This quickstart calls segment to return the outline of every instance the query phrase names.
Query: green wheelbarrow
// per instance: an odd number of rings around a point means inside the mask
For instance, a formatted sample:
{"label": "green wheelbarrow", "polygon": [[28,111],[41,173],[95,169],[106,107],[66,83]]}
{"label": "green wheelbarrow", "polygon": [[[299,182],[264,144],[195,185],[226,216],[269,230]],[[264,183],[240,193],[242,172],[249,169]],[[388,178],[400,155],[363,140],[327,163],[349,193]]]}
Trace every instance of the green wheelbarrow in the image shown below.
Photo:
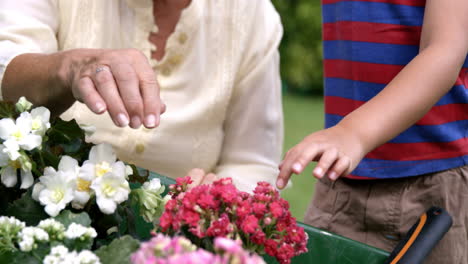
{"label": "green wheelbarrow", "polygon": [[[406,236],[396,247],[391,253],[347,238],[298,222],[298,225],[304,228],[309,237],[308,246],[308,252],[292,259],[292,264],[396,264],[420,264],[452,225],[452,220],[449,214],[445,210],[434,207],[422,214],[419,220],[408,232]],[[167,187],[171,184],[176,183],[173,179],[150,172],[150,178],[159,178],[162,184]],[[265,261],[270,264],[277,263],[272,257],[266,256]]]}

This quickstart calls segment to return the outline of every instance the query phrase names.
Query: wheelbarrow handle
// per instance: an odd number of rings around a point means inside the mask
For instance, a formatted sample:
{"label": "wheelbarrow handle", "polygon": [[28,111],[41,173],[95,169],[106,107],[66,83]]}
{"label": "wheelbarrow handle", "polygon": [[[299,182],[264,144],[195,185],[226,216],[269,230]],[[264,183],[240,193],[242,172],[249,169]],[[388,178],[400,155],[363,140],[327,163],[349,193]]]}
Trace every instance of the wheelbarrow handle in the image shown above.
{"label": "wheelbarrow handle", "polygon": [[431,251],[442,238],[452,225],[452,219],[448,212],[441,208],[435,207],[431,207],[427,212],[422,215],[418,221],[409,231],[403,240],[398,244],[390,255],[385,264],[416,264],[423,263],[424,260]]}

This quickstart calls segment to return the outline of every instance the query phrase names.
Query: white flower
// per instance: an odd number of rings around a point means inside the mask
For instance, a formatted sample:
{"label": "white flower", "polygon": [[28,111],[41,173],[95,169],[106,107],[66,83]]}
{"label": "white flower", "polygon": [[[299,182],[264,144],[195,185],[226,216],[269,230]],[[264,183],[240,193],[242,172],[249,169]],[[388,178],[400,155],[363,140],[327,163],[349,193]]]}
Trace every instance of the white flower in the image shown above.
{"label": "white flower", "polygon": [[10,188],[15,186],[17,183],[17,173],[18,169],[20,170],[21,184],[20,189],[27,189],[33,184],[34,180],[31,170],[32,164],[28,156],[23,153],[15,160],[11,160],[9,156],[3,150],[6,148],[2,145],[0,145],[0,167],[2,167],[1,172],[1,181],[5,186]]}
{"label": "white flower", "polygon": [[101,263],[99,259],[95,254],[88,250],[83,250],[78,254],[77,259],[79,264],[99,264]]}
{"label": "white flower", "polygon": [[43,220],[38,224],[38,227],[42,229],[48,233],[50,239],[56,240],[62,240],[64,236],[65,228],[65,226],[61,223],[51,218]]}
{"label": "white flower", "polygon": [[61,245],[52,248],[50,253],[44,259],[43,263],[46,264],[99,264],[101,263],[99,259],[95,254],[88,250],[82,250],[79,254],[75,251],[70,252],[67,248]]}
{"label": "white flower", "polygon": [[75,239],[79,238],[83,239],[94,238],[98,235],[94,228],[90,227],[86,227],[79,224],[73,223],[68,227],[68,228],[65,233],[65,237],[69,239]]}
{"label": "white flower", "polygon": [[46,167],[44,171],[44,175],[39,178],[40,182],[35,185],[33,191],[33,198],[40,201],[38,202],[45,206],[45,210],[49,215],[53,217],[57,216],[60,211],[64,209],[69,202],[73,200],[73,196],[74,182],[73,176],[68,172],[60,171],[56,171],[51,167]]}
{"label": "white flower", "polygon": [[20,232],[19,236],[20,238],[19,247],[20,245],[20,250],[24,252],[28,252],[32,250],[36,246],[36,242],[45,242],[49,241],[49,236],[43,229],[36,227],[26,227]]}
{"label": "white flower", "polygon": [[111,145],[104,143],[92,147],[89,154],[89,159],[85,162],[81,168],[81,172],[80,177],[89,179],[91,181],[104,175],[109,172],[115,172],[119,174],[124,174],[127,178],[129,171],[123,162],[118,161],[115,153]]}
{"label": "white flower", "polygon": [[[42,138],[40,135],[36,135],[32,133],[33,118],[29,112],[23,112],[16,120],[16,122],[10,118],[5,118],[0,120],[0,138],[6,141],[3,145],[7,146],[8,151],[13,151],[16,147],[15,145],[19,146],[22,149],[29,151],[36,148],[40,146],[42,142]],[[13,156],[12,160],[15,160],[14,156]],[[11,155],[14,155],[12,152]]]}
{"label": "white flower", "polygon": [[62,245],[58,245],[58,246],[53,247],[48,255],[44,258],[43,263],[46,264],[56,264],[75,263],[73,262],[65,262],[66,260],[70,258],[69,249]]}
{"label": "white flower", "polygon": [[149,182],[145,182],[142,187],[144,189],[150,191],[156,191],[156,192],[160,190],[162,186],[159,178],[153,178],[155,179],[151,179]]}
{"label": "white flower", "polygon": [[75,188],[73,192],[73,197],[72,204],[73,208],[78,209],[82,209],[86,204],[89,200],[91,196],[91,191],[90,187],[92,178],[85,174],[81,173],[80,167],[77,160],[71,157],[67,156],[63,156],[60,161],[58,167],[59,171],[63,171],[70,175],[71,178],[73,178]]}
{"label": "white flower", "polygon": [[15,239],[19,233],[24,227],[25,229],[25,223],[13,217],[0,216],[0,237],[9,237]]}
{"label": "white flower", "polygon": [[49,123],[50,117],[50,112],[47,108],[43,107],[40,107],[36,108],[31,111],[32,123],[31,129],[33,134],[41,136],[44,136],[46,132],[50,127],[50,121]]}
{"label": "white flower", "polygon": [[23,112],[30,111],[28,110],[32,107],[32,103],[27,100],[23,95],[22,97],[20,97],[18,101],[15,106],[16,106],[16,108],[19,112]]}
{"label": "white flower", "polygon": [[[114,170],[113,168],[112,172],[108,172],[102,176],[96,179],[92,182],[91,187],[94,191],[96,195],[96,201],[101,211],[106,214],[112,214],[116,209],[116,205],[128,199],[128,197],[130,190],[129,184],[125,178],[125,170]],[[117,164],[116,162],[113,167]],[[122,166],[125,167],[123,164],[122,162]]]}

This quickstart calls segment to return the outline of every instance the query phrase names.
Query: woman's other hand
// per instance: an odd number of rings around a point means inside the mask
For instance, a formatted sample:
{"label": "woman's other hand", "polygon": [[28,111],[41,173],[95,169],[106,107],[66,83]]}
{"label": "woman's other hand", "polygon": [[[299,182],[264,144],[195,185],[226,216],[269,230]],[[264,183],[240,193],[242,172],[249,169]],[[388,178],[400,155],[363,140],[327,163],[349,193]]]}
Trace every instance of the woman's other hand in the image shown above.
{"label": "woman's other hand", "polygon": [[153,128],[159,125],[161,115],[165,110],[165,106],[159,95],[159,88],[154,71],[143,53],[136,49],[115,50],[111,49],[77,49],[62,52],[63,59],[59,71],[59,78],[71,89],[75,99],[87,105],[90,110],[97,114],[102,114],[107,110],[114,123],[121,128],[128,125],[133,128],[137,128],[143,125],[148,128]]}
{"label": "woman's other hand", "polygon": [[280,171],[277,181],[277,187],[281,189],[285,187],[290,178],[293,173],[300,174],[309,163],[313,161],[319,162],[312,173],[316,178],[320,178],[327,176],[333,181],[342,176],[349,174],[357,165],[363,157],[365,153],[360,140],[344,128],[337,125],[337,126],[310,134],[298,144],[288,151],[279,167]]}
{"label": "woman's other hand", "polygon": [[191,177],[192,181],[194,181],[190,184],[189,188],[191,188],[204,184],[209,184],[217,180],[218,180],[218,176],[212,173],[206,173],[203,169],[195,168],[194,168],[186,175],[190,177]]}

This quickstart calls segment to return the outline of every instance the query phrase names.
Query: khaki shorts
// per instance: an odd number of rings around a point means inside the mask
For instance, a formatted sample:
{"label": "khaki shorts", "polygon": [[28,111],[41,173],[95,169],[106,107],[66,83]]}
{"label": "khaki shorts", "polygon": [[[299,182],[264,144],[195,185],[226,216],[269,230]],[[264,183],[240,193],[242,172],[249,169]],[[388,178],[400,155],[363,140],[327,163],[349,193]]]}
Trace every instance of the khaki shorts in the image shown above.
{"label": "khaki shorts", "polygon": [[305,223],[364,243],[391,252],[398,242],[418,219],[420,215],[432,206],[437,206],[446,209],[452,217],[454,222],[452,227],[432,252],[425,263],[467,264],[468,260],[467,226],[468,222],[468,166],[464,166],[437,173],[400,179],[372,180],[361,180],[341,179],[334,183],[324,178],[316,183],[314,197],[305,216]]}

